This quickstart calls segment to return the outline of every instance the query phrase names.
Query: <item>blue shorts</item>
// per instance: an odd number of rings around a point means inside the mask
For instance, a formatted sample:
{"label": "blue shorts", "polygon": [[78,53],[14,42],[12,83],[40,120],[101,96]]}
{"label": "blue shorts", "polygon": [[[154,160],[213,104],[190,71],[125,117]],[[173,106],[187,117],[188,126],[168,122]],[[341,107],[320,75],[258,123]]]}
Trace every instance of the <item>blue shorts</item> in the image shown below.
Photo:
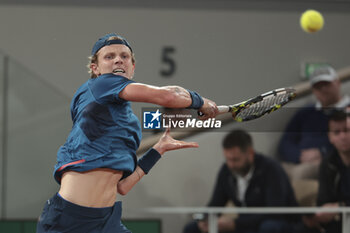
{"label": "blue shorts", "polygon": [[114,206],[102,208],[93,208],[80,206],[65,200],[56,194],[50,199],[46,203],[37,225],[37,233],[131,233],[121,222],[121,215],[122,209],[121,202],[116,202]]}

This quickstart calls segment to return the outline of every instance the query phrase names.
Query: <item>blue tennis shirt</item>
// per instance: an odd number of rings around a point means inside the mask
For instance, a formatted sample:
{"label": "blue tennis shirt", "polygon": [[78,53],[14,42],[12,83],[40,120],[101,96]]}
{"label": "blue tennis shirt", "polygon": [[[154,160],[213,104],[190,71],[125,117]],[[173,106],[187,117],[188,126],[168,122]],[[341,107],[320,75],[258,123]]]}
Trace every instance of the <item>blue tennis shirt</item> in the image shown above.
{"label": "blue tennis shirt", "polygon": [[141,129],[139,121],[132,111],[131,107],[129,102],[119,98],[119,93],[129,84],[135,82],[122,76],[111,74],[105,74],[89,80],[80,87],[75,94],[71,103],[71,114],[73,125],[70,133],[64,145],[59,148],[57,155],[57,164],[55,165],[54,176],[59,185],[62,174],[65,170],[72,170],[81,172],[91,170],[97,168],[109,168],[122,171],[129,175],[135,168],[137,159],[136,152],[139,146],[141,139]]}

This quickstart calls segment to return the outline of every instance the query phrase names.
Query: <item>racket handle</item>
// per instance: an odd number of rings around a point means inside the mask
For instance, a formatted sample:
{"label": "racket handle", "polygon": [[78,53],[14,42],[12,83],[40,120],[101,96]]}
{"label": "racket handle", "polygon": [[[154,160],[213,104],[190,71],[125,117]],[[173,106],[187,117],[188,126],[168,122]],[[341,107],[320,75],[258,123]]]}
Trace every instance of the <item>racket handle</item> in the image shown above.
{"label": "racket handle", "polygon": [[219,114],[227,113],[231,111],[229,110],[231,110],[229,106],[223,105],[219,106],[217,106],[218,108]]}

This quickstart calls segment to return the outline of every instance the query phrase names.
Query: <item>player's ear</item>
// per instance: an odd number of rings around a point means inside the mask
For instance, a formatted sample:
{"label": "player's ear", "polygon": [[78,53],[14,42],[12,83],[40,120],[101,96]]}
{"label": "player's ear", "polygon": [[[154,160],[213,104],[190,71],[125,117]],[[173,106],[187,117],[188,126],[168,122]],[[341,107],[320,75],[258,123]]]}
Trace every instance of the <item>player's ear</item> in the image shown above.
{"label": "player's ear", "polygon": [[91,63],[90,66],[90,68],[93,74],[95,74],[97,76],[100,74],[98,65],[95,63]]}

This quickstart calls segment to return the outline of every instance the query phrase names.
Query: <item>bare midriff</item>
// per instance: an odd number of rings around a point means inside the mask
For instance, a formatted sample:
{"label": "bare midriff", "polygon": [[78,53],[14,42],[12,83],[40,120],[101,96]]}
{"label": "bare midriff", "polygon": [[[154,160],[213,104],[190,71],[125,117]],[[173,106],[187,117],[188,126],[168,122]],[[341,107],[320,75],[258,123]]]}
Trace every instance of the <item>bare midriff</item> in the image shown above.
{"label": "bare midriff", "polygon": [[113,206],[116,200],[117,196],[117,185],[122,176],[123,172],[107,168],[99,168],[85,172],[66,171],[63,175],[61,181],[61,185],[59,193],[64,199],[68,201],[81,206],[98,208],[107,207]]}

